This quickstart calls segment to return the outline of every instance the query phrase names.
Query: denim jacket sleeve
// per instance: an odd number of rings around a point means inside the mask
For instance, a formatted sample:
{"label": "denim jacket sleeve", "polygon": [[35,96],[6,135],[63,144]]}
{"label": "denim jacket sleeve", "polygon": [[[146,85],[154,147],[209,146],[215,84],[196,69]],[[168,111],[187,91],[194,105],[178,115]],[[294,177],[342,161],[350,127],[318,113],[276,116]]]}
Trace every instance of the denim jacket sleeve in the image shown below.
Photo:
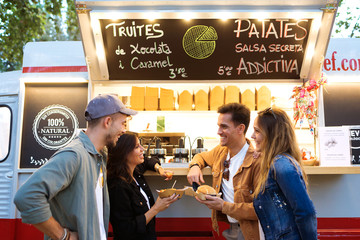
{"label": "denim jacket sleeve", "polygon": [[33,173],[29,178],[19,189],[14,198],[14,202],[21,214],[22,219],[24,223],[34,224],[46,221],[52,216],[50,209],[49,201],[59,192],[67,187],[71,182],[73,177],[79,166],[76,153],[71,151],[65,151],[53,156],[50,161]]}
{"label": "denim jacket sleeve", "polygon": [[275,174],[275,178],[281,190],[289,202],[293,210],[297,227],[302,239],[311,240],[317,240],[317,223],[315,209],[311,200],[307,192],[306,188],[301,172],[284,156],[283,156],[274,162]]}

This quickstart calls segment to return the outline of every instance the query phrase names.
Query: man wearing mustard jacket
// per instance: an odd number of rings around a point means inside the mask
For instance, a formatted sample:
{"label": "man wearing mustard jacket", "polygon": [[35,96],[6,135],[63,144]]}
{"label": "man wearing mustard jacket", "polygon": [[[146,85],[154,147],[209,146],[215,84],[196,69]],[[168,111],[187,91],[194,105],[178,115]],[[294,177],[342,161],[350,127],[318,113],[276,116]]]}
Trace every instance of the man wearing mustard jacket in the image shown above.
{"label": "man wearing mustard jacket", "polygon": [[221,106],[218,110],[219,115],[218,120],[218,134],[220,137],[220,144],[210,151],[197,154],[189,164],[189,171],[187,177],[190,184],[194,182],[200,183],[204,183],[203,177],[201,169],[207,166],[212,167],[213,182],[213,186],[217,192],[222,192],[222,198],[207,196],[205,201],[197,200],[212,210],[212,224],[215,231],[219,233],[218,221],[224,221],[230,223],[230,229],[223,231],[223,236],[229,240],[260,240],[258,219],[253,206],[253,199],[252,194],[258,180],[258,175],[260,167],[260,162],[254,156],[254,150],[250,142],[245,136],[250,120],[250,110],[244,105],[237,103],[231,103]]}

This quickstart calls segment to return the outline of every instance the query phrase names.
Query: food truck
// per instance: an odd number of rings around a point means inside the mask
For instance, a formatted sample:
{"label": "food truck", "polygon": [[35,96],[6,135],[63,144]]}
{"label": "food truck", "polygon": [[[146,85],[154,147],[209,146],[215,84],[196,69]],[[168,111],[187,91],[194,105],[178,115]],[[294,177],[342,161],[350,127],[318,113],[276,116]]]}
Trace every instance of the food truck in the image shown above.
{"label": "food truck", "polygon": [[[306,166],[306,171],[309,176],[309,192],[317,210],[319,239],[359,239],[360,209],[358,205],[359,193],[354,186],[360,179],[360,168],[356,165],[339,158],[330,163],[320,154],[327,154],[319,138],[319,129],[347,125],[353,126],[352,134],[356,136],[360,110],[355,100],[359,98],[359,84],[355,81],[359,76],[360,62],[356,39],[329,39],[339,2],[322,0],[294,2],[260,1],[75,1],[83,42],[41,42],[29,43],[25,46],[22,71],[1,74],[0,89],[0,121],[5,130],[1,138],[0,164],[1,204],[0,228],[6,234],[4,239],[42,239],[42,234],[31,226],[21,223],[20,215],[12,201],[18,187],[38,168],[45,164],[54,152],[71,141],[86,125],[83,114],[88,101],[96,95],[104,93],[115,93],[129,107],[140,112],[128,123],[128,130],[138,132],[144,146],[148,148],[148,154],[160,157],[163,166],[174,172],[173,182],[166,182],[154,173],[145,174],[155,196],[160,189],[170,188],[176,179],[175,189],[190,185],[186,178],[188,163],[196,153],[211,149],[218,144],[216,108],[223,104],[236,101],[247,105],[252,111],[252,123],[256,116],[256,112],[270,106],[276,106],[285,109],[292,118],[295,111],[293,93],[295,87],[309,84],[312,79],[319,85],[315,101],[317,113],[315,118],[300,117],[296,124],[296,132],[300,146],[306,154],[320,161],[320,166]],[[191,197],[185,196],[168,209],[157,216],[157,233],[159,239],[224,239],[211,230],[210,211]],[[203,171],[206,184],[212,185],[212,170],[206,167]],[[252,131],[251,126],[246,136],[250,139]],[[328,84],[321,82],[325,77],[324,72],[327,76]],[[221,224],[221,230],[227,228],[226,224]]]}

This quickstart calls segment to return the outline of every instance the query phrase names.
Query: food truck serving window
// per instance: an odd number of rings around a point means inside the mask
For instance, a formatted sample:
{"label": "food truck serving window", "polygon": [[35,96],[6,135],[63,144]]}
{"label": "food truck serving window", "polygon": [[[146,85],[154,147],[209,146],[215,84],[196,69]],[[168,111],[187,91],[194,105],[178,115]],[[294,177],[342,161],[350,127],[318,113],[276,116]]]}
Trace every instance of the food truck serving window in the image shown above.
{"label": "food truck serving window", "polygon": [[7,106],[0,106],[0,124],[1,128],[0,135],[0,162],[4,161],[7,157],[9,152],[10,141],[11,123],[12,116],[10,108]]}

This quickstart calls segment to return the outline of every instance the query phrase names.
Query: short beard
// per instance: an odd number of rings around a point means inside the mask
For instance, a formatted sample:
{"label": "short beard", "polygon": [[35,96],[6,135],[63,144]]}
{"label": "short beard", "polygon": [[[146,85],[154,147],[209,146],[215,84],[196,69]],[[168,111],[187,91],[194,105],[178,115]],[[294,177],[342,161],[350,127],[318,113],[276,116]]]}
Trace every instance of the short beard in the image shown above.
{"label": "short beard", "polygon": [[112,134],[108,134],[105,139],[106,140],[106,144],[105,145],[109,148],[114,148],[116,146],[116,142],[115,142],[111,139],[115,139],[110,135]]}

